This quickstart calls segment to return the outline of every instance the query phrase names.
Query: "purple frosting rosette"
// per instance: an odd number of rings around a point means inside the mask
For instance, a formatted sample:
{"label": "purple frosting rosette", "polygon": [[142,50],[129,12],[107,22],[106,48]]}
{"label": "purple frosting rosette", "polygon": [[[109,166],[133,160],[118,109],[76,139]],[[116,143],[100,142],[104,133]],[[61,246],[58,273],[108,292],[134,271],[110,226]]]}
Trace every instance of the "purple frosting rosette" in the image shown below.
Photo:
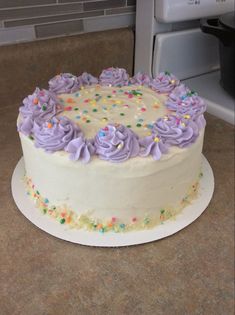
{"label": "purple frosting rosette", "polygon": [[174,75],[169,73],[170,72],[162,72],[150,81],[149,86],[150,87],[154,90],[160,93],[170,93],[180,82]]}
{"label": "purple frosting rosette", "polygon": [[112,86],[123,86],[128,85],[129,81],[129,76],[124,68],[115,68],[111,67],[102,71],[102,72],[99,78],[99,83],[102,85],[107,86],[111,85]]}
{"label": "purple frosting rosette", "polygon": [[36,120],[38,124],[39,124],[46,120],[50,119],[62,111],[62,107],[59,103],[54,93],[51,92],[44,89],[41,90],[37,87],[33,94],[26,97],[23,101],[23,105],[19,109],[21,116],[21,120],[18,126],[18,130],[26,135],[30,135],[32,131],[33,123]]}
{"label": "purple frosting rosette", "polygon": [[98,83],[98,79],[90,74],[86,72],[83,72],[85,73],[81,73],[83,74],[77,77],[78,81],[82,87],[83,86],[96,84]]}
{"label": "purple frosting rosette", "polygon": [[88,163],[93,155],[95,154],[95,148],[92,140],[87,140],[82,136],[79,137],[74,139],[69,142],[65,150],[69,153],[70,153],[69,158],[74,161],[81,160],[81,162],[86,163]]}
{"label": "purple frosting rosette", "polygon": [[52,119],[45,122],[39,125],[35,120],[34,122],[33,131],[35,142],[35,146],[38,148],[42,148],[46,151],[51,153],[57,151],[65,149],[69,142],[74,139],[82,135],[80,128],[69,119],[66,117],[63,116],[59,117],[53,117]]}
{"label": "purple frosting rosette", "polygon": [[196,122],[199,128],[200,129],[206,126],[206,122],[203,115],[206,109],[206,105],[203,99],[197,95],[198,94],[193,91],[192,91],[183,84],[180,84],[179,86],[175,88],[169,96],[166,102],[166,105],[168,109],[176,112],[176,114],[181,116],[184,118],[190,118]]}
{"label": "purple frosting rosette", "polygon": [[133,131],[126,127],[120,124],[110,124],[105,127],[101,129],[95,137],[94,144],[96,149],[96,153],[101,159],[116,163],[124,161],[139,154],[140,147],[139,144],[138,137]]}
{"label": "purple frosting rosette", "polygon": [[156,133],[152,133],[152,135],[142,138],[139,142],[141,147],[139,155],[142,157],[146,157],[150,155],[152,155],[152,156],[154,160],[158,160],[161,158],[162,154],[164,154],[168,152],[168,145],[163,143],[161,138]]}
{"label": "purple frosting rosette", "polygon": [[49,86],[49,90],[57,94],[68,93],[73,93],[80,89],[81,82],[77,79],[79,78],[69,73],[62,73],[58,75],[57,75],[54,77],[48,82]]}
{"label": "purple frosting rosette", "polygon": [[185,119],[179,116],[179,117],[173,115],[169,115],[162,118],[159,118],[154,125],[153,129],[159,136],[162,140],[164,144],[182,147],[187,147],[195,141],[199,134],[199,129],[197,125],[193,120],[189,119]]}
{"label": "purple frosting rosette", "polygon": [[130,83],[136,85],[142,85],[149,86],[150,82],[150,77],[146,74],[139,72],[137,74],[133,76],[130,80]]}

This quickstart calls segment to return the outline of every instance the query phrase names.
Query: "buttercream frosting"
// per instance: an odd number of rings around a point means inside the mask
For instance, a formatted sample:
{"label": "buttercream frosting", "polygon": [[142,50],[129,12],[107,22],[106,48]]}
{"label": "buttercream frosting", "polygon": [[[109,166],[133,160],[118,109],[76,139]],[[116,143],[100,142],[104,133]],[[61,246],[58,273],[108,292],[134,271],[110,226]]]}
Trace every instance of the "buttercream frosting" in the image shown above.
{"label": "buttercream frosting", "polygon": [[50,120],[39,124],[35,121],[33,127],[33,132],[35,140],[35,146],[38,148],[42,148],[46,150],[44,151],[50,152],[54,152],[59,150],[63,150],[69,143],[72,140],[77,137],[83,135],[79,127],[68,119],[67,117],[58,117],[54,117]]}
{"label": "buttercream frosting", "polygon": [[69,73],[62,73],[58,75],[57,75],[54,77],[48,82],[49,86],[49,90],[57,94],[66,93],[72,93],[78,90],[80,90],[79,89],[81,85],[81,80],[77,79],[79,78]]}
{"label": "buttercream frosting", "polygon": [[102,72],[99,78],[99,82],[101,85],[110,86],[108,85],[117,86],[123,86],[128,85],[129,80],[129,76],[124,68],[115,68],[111,67],[102,71]]}
{"label": "buttercream frosting", "polygon": [[179,80],[174,75],[169,73],[170,72],[162,72],[159,74],[154,78],[150,81],[149,86],[154,90],[160,93],[168,93],[172,91],[179,83]]}
{"label": "buttercream frosting", "polygon": [[139,153],[139,144],[137,135],[131,130],[124,126],[119,124],[113,125],[110,124],[101,129],[96,135],[94,144],[96,149],[96,153],[98,154],[101,159],[110,161],[111,162],[122,162],[132,157],[136,157]]}

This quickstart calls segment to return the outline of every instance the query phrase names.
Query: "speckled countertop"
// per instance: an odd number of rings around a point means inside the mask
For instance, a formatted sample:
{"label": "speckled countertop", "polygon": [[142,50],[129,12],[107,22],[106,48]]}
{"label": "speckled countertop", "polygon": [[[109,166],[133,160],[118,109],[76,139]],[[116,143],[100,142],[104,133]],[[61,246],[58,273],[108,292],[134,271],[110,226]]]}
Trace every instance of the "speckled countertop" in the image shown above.
{"label": "speckled countertop", "polygon": [[16,119],[19,105],[0,106],[1,121],[0,126],[0,219],[1,224],[0,235],[0,269],[0,315],[7,315],[65,315],[92,315],[96,314],[125,315],[162,315],[192,315],[196,314],[215,315],[234,315],[234,162],[234,130],[232,126],[210,115],[206,115],[207,125],[203,152],[213,168],[215,179],[215,191],[212,201],[204,213],[192,224],[178,233],[165,239],[147,244],[122,248],[93,248],[69,243],[53,237],[40,230],[28,221],[17,208],[11,194],[10,181],[15,166],[22,154],[16,128]]}

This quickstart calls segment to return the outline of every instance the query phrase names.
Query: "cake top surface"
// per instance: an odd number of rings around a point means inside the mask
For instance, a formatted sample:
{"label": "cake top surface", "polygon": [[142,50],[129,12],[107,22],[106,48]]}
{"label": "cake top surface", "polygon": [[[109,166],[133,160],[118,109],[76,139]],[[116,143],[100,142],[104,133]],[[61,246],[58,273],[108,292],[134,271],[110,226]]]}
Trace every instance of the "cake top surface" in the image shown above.
{"label": "cake top surface", "polygon": [[113,87],[103,86],[96,84],[98,85],[93,85],[71,94],[59,94],[59,101],[64,107],[63,115],[67,117],[76,123],[78,123],[86,137],[90,138],[94,137],[99,129],[103,128],[108,124],[112,124],[119,123],[131,129],[139,136],[148,136],[151,129],[157,118],[163,117],[169,113],[169,110],[166,108],[165,103],[167,96],[162,94],[158,94],[149,88],[139,85],[135,85],[119,87]]}
{"label": "cake top surface", "polygon": [[167,153],[171,146],[186,147],[196,141],[201,129],[205,127],[205,120],[203,114],[206,109],[205,103],[195,92],[190,90],[173,75],[168,72],[162,72],[153,79],[145,74],[139,73],[130,78],[126,71],[121,68],[109,68],[102,71],[99,78],[94,77],[86,72],[79,76],[65,73],[56,76],[50,80],[48,90],[36,88],[33,94],[25,98],[19,110],[18,131],[31,139],[36,147],[41,148],[50,153],[63,150],[67,152],[70,159],[75,161],[80,160],[85,163],[89,162],[94,154],[101,159],[113,162],[122,162],[130,158],[139,156],[144,157],[151,155],[154,160],[159,160],[163,154]]}

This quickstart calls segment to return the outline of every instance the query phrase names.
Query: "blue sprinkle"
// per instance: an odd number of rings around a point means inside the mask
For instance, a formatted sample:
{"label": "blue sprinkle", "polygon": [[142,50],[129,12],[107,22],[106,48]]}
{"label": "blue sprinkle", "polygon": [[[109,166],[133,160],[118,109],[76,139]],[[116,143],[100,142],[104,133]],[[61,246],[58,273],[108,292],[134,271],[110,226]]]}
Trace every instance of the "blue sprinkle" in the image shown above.
{"label": "blue sprinkle", "polygon": [[141,118],[137,120],[140,122],[142,122],[145,121]]}
{"label": "blue sprinkle", "polygon": [[125,228],[125,224],[122,223],[118,226],[120,226],[120,228],[124,229]]}
{"label": "blue sprinkle", "polygon": [[87,110],[83,110],[84,115],[85,114],[89,112]]}
{"label": "blue sprinkle", "polygon": [[49,201],[46,197],[44,201],[45,203],[49,203]]}
{"label": "blue sprinkle", "polygon": [[100,137],[104,137],[105,136],[105,132],[101,131],[100,130],[99,135]]}
{"label": "blue sprinkle", "polygon": [[114,104],[113,103],[112,107],[116,107],[118,105]]}
{"label": "blue sprinkle", "polygon": [[76,92],[75,97],[79,97],[80,95],[81,94],[77,93]]}
{"label": "blue sprinkle", "polygon": [[79,119],[81,118],[81,116],[77,116],[74,118]]}
{"label": "blue sprinkle", "polygon": [[152,129],[153,127],[153,125],[152,124],[148,124],[147,127],[148,129]]}
{"label": "blue sprinkle", "polygon": [[181,97],[181,100],[183,100],[187,98],[187,96],[185,95]]}

